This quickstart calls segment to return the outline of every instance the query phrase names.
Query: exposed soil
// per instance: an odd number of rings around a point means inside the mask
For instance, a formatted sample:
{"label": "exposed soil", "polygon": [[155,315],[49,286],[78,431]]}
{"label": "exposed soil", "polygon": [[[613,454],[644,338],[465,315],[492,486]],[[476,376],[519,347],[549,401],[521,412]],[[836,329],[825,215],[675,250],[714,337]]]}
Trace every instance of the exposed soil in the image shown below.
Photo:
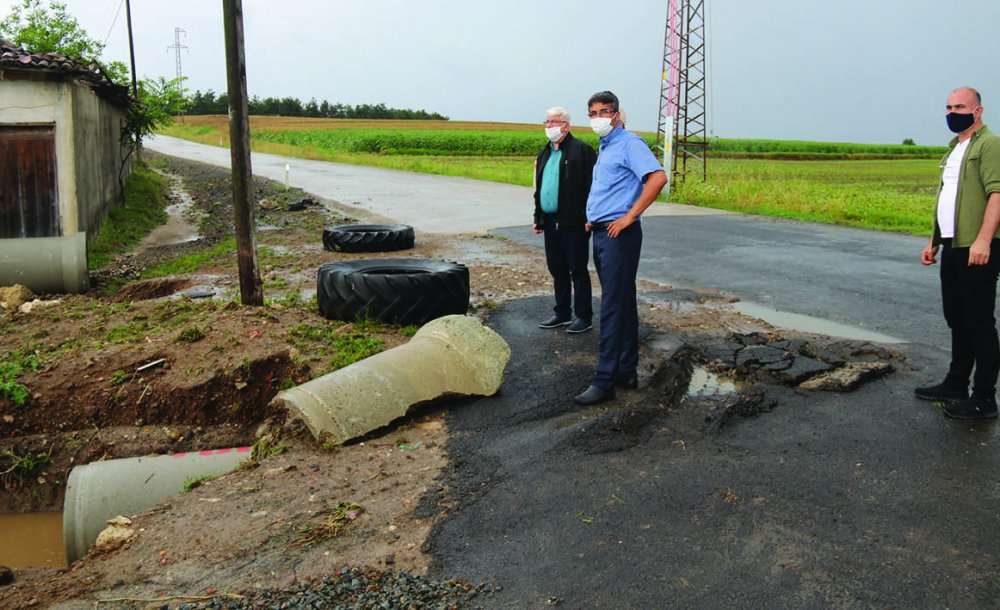
{"label": "exposed soil", "polygon": [[[231,251],[201,261],[193,271],[145,279],[144,271],[210,248],[226,239],[231,211],[228,173],[200,164],[150,155],[154,163],[179,180],[191,194],[200,224],[199,240],[142,249],[141,253],[124,255],[95,274],[91,294],[66,297],[57,305],[0,317],[0,354],[30,362],[18,379],[30,392],[24,405],[0,397],[0,457],[0,472],[17,457],[36,457],[32,470],[14,469],[0,477],[0,512],[59,510],[68,473],[74,465],[105,459],[253,444],[264,429],[278,430],[284,414],[271,412],[267,406],[278,389],[318,376],[337,366],[338,353],[324,337],[360,333],[377,338],[381,350],[403,343],[412,330],[384,325],[358,325],[327,321],[314,310],[315,268],[328,261],[399,255],[460,260],[470,267],[473,306],[485,313],[502,300],[547,290],[550,281],[540,255],[531,249],[485,235],[418,236],[415,249],[402,253],[348,254],[323,251],[320,241],[323,226],[352,221],[334,206],[290,206],[305,195],[259,179],[258,253],[268,306],[247,309],[234,303],[239,288]],[[303,434],[283,432],[285,453],[263,460],[260,467],[222,477],[135,518],[137,537],[114,553],[88,557],[66,570],[18,569],[16,585],[0,589],[0,607],[46,606],[68,600],[287,587],[296,580],[329,576],[344,566],[372,566],[421,574],[429,562],[421,547],[432,521],[411,513],[419,497],[431,490],[445,460],[441,408],[412,417],[360,443],[325,450]],[[321,525],[338,502],[356,502],[364,511],[338,537],[306,543],[296,541]]]}
{"label": "exposed soil", "polygon": [[[136,536],[115,552],[92,554],[67,569],[19,569],[16,584],[0,589],[1,607],[90,607],[98,599],[151,599],[171,595],[204,596],[298,590],[299,583],[322,580],[347,566],[424,574],[431,560],[423,544],[438,519],[479,498],[488,488],[469,469],[495,479],[495,465],[482,456],[446,455],[445,405],[430,406],[359,442],[336,448],[319,446],[301,430],[282,426],[284,417],[267,406],[277,390],[335,369],[341,356],[327,339],[361,333],[387,349],[405,341],[413,329],[326,321],[314,310],[315,268],[328,261],[403,255],[457,260],[469,265],[473,307],[486,319],[493,308],[509,299],[550,293],[551,283],[542,252],[488,235],[418,236],[415,249],[402,253],[348,254],[323,251],[320,241],[323,226],[349,220],[335,204],[294,206],[305,194],[257,180],[259,258],[268,306],[248,309],[233,303],[238,287],[232,251],[205,258],[192,271],[145,279],[143,271],[220,243],[230,234],[229,173],[196,163],[153,156],[166,172],[180,176],[199,214],[201,239],[123,256],[95,276],[98,286],[91,294],[66,298],[58,305],[0,317],[0,355],[33,355],[37,366],[19,377],[30,393],[24,406],[0,397],[0,454],[45,456],[34,470],[3,475],[0,511],[51,510],[61,506],[64,481],[71,466],[101,459],[251,444],[262,435],[280,435],[284,452],[205,484],[132,519]],[[818,375],[862,361],[903,366],[901,355],[877,346],[783,332],[719,306],[733,299],[717,292],[673,289],[643,282],[642,322],[648,326],[638,392],[624,392],[617,402],[583,410],[557,399],[510,415],[504,425],[539,419],[589,422],[566,439],[568,448],[589,454],[618,453],[642,443],[665,426],[687,440],[710,434],[736,417],[756,417],[775,407],[773,388],[795,388]],[[697,367],[727,375],[739,383],[739,391],[719,396],[686,396]],[[518,362],[517,366],[591,367],[594,354],[581,352],[544,364]],[[341,507],[358,505],[345,521]],[[121,602],[117,605],[145,607],[145,602]],[[381,221],[360,214],[359,221]]]}

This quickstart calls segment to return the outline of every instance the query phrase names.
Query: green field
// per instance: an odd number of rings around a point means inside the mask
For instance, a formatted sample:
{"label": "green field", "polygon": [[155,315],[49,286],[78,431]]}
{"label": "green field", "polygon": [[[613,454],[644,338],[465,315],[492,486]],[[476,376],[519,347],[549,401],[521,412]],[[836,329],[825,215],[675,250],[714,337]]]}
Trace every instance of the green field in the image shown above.
{"label": "green field", "polygon": [[[714,139],[707,183],[694,179],[675,186],[669,201],[761,215],[923,235],[929,233],[943,147],[736,139]],[[254,117],[252,123],[254,151],[433,174],[457,176],[528,186],[533,182],[531,168],[535,154],[545,142],[539,125],[435,121],[377,121]],[[165,130],[165,134],[215,145],[229,144],[224,117],[185,117],[185,124],[176,124]],[[596,135],[577,127],[573,133],[595,145]],[[652,145],[653,135],[643,133],[643,138]]]}

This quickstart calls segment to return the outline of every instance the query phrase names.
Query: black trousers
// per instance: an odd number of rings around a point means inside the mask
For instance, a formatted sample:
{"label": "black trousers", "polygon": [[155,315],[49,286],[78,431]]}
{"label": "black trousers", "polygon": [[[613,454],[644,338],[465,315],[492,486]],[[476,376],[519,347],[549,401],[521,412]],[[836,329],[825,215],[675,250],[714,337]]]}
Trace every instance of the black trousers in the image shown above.
{"label": "black trousers", "polygon": [[640,222],[635,222],[613,239],[607,234],[606,227],[595,227],[593,234],[594,260],[602,287],[600,325],[600,338],[598,364],[592,383],[603,390],[610,390],[616,381],[629,379],[636,371],[638,363],[638,317],[636,287],[636,279],[643,235]]}
{"label": "black trousers", "polygon": [[991,244],[991,253],[987,265],[968,267],[969,248],[953,248],[949,239],[943,243],[940,273],[944,316],[952,334],[952,358],[947,382],[966,388],[974,369],[973,395],[977,397],[994,397],[1000,363],[1000,348],[994,315],[998,274],[1000,270],[1000,239],[994,239]]}
{"label": "black trousers", "polygon": [[589,253],[589,234],[583,228],[561,229],[553,216],[546,214],[544,229],[545,251],[548,269],[553,279],[556,304],[554,308],[554,313],[562,319],[570,319],[572,314],[581,319],[590,322],[593,316],[591,279],[588,271]]}

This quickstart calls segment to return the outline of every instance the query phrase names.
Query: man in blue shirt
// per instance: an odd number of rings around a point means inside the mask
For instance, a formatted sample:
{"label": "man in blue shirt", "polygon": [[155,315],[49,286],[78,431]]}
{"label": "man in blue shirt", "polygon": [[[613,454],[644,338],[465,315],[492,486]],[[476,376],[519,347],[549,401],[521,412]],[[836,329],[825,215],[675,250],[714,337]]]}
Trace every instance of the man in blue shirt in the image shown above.
{"label": "man in blue shirt", "polygon": [[588,101],[588,112],[592,128],[601,139],[587,206],[588,228],[593,234],[593,256],[602,288],[600,320],[600,344],[597,368],[590,386],[574,400],[586,406],[615,398],[615,386],[637,388],[638,342],[638,314],[635,285],[642,240],[640,216],[655,200],[666,183],[666,174],[644,141],[623,127],[618,99],[610,90],[594,94]]}

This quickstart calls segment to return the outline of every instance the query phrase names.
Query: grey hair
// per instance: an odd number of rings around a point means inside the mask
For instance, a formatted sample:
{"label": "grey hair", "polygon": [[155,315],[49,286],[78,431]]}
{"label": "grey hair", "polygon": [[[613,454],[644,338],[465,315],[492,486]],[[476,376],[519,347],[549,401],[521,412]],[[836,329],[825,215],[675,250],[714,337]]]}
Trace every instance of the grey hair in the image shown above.
{"label": "grey hair", "polygon": [[556,106],[549,108],[546,112],[546,117],[553,116],[557,116],[562,117],[568,124],[570,121],[570,116],[569,111],[565,108],[561,106]]}

